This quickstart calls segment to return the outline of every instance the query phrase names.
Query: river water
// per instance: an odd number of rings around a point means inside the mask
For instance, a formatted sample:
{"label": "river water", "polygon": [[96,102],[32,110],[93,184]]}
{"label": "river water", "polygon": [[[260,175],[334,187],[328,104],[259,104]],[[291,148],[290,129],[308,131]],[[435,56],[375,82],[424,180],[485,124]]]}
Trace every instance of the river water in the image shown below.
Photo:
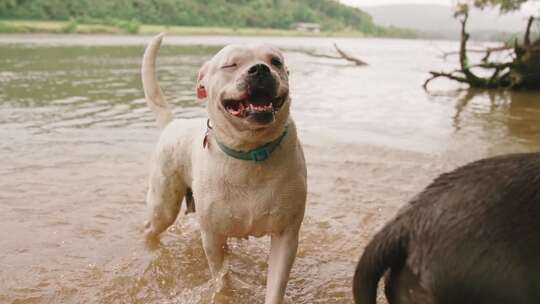
{"label": "river water", "polygon": [[[212,286],[194,215],[181,216],[163,237],[160,248],[151,252],[144,246],[141,233],[149,158],[158,135],[153,119],[143,100],[139,72],[141,54],[149,37],[136,36],[28,35],[0,35],[0,303],[211,303]],[[429,70],[453,69],[456,58],[443,61],[441,51],[457,49],[457,42],[438,41],[326,38],[178,37],[166,37],[158,62],[160,82],[179,119],[198,119],[204,128],[205,107],[195,100],[194,83],[198,67],[223,45],[229,43],[268,42],[284,49],[291,76],[293,111],[305,149],[309,175],[308,206],[300,240],[300,246],[287,291],[288,303],[351,303],[350,285],[355,263],[369,238],[410,198],[438,174],[472,160],[497,154],[540,150],[540,95],[536,93],[511,93],[468,91],[454,83],[443,80],[434,83],[429,93],[421,89]],[[230,241],[231,303],[263,303],[268,238]],[[310,56],[304,50],[331,54],[334,41],[351,54],[369,62],[368,67],[357,67],[344,61]]]}

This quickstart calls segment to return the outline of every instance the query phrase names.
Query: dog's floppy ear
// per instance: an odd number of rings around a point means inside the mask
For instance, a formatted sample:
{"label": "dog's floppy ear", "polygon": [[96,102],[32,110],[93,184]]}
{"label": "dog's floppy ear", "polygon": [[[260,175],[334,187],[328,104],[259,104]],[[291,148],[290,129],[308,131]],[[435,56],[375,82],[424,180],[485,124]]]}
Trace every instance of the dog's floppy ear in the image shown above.
{"label": "dog's floppy ear", "polygon": [[209,63],[207,62],[203,64],[204,65],[200,68],[197,79],[197,84],[196,88],[197,94],[198,99],[204,99],[207,97],[207,93],[205,85],[205,77],[208,69]]}

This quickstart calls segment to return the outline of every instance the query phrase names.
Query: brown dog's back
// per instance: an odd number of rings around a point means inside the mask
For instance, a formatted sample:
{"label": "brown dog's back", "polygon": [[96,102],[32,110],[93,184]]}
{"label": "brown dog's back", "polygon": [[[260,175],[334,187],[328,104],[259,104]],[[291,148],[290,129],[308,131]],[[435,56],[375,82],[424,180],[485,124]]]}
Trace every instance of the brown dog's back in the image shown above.
{"label": "brown dog's back", "polygon": [[380,231],[368,245],[357,267],[354,282],[355,302],[364,304],[375,303],[377,284],[386,270],[391,270],[387,279],[386,294],[390,303],[490,303],[520,303],[527,304],[540,303],[540,153],[508,155],[477,161],[440,176],[408,205],[406,209]]}

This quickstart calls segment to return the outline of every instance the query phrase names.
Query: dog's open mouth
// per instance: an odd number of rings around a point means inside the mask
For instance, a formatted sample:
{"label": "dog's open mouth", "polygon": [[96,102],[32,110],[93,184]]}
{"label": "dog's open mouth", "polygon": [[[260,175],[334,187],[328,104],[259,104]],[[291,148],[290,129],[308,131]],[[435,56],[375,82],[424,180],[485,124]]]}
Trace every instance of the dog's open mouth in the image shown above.
{"label": "dog's open mouth", "polygon": [[224,99],[222,103],[226,111],[231,115],[240,118],[245,118],[262,124],[273,122],[275,114],[283,104],[285,97],[283,96],[270,98],[266,97],[262,98],[259,97],[255,98],[248,96],[240,99]]}

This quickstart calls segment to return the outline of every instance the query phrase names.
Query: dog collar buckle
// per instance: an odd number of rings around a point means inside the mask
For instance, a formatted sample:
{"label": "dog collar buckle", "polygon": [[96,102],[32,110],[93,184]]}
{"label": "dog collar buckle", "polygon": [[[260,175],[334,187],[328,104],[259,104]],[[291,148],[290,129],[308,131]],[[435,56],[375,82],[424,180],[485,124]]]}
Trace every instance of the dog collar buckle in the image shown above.
{"label": "dog collar buckle", "polygon": [[250,151],[251,160],[258,162],[266,160],[270,155],[270,151],[266,148],[268,147],[263,147]]}

